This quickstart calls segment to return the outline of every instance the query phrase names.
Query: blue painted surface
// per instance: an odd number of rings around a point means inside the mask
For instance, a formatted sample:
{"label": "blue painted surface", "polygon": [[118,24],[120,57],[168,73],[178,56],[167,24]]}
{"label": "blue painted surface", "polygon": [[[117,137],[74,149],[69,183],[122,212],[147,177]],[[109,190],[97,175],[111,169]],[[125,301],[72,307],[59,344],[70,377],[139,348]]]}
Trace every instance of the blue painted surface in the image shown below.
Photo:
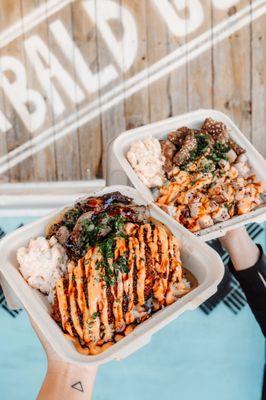
{"label": "blue painted surface", "polygon": [[[149,345],[122,361],[110,363],[101,367],[96,382],[93,400],[133,400],[137,399],[151,400],[184,398],[190,400],[259,400],[260,396],[264,358],[264,339],[248,307],[247,306],[235,316],[224,304],[220,304],[208,317],[199,309],[185,314],[155,335]],[[35,399],[46,371],[45,355],[24,311],[15,318],[11,317],[4,309],[0,308],[0,400],[26,400]],[[1,218],[0,225],[6,232],[15,229],[23,219],[6,219]],[[260,238],[260,242],[265,246],[265,232]],[[22,222],[29,222],[32,218],[25,218]]]}

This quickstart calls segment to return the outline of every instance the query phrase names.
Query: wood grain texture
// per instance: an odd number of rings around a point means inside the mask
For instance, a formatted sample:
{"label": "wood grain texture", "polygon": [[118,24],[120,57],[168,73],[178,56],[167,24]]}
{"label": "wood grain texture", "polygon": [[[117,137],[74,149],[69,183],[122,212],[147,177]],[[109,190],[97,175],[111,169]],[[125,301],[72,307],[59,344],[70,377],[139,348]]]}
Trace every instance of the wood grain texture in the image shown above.
{"label": "wood grain texture", "polygon": [[[7,129],[7,125],[5,123],[5,125],[2,132],[0,131],[1,138],[0,143],[0,159],[7,156],[8,152],[7,138],[7,134],[6,129]],[[5,114],[6,116],[5,98],[2,89],[0,92],[0,109],[4,116]],[[10,180],[10,174],[8,169],[7,171],[6,171],[0,175],[0,183],[7,182]],[[3,53],[2,48],[0,48],[0,70],[1,68],[1,58]],[[0,74],[0,87],[2,87],[2,78],[3,78],[2,74]],[[2,24],[3,20],[4,19],[0,18],[0,30],[2,30]]]}
{"label": "wood grain texture", "polygon": [[[7,139],[7,148],[8,152],[12,151],[18,146],[31,139],[31,135],[26,128],[10,102],[5,95],[4,109],[6,117],[10,121],[12,128],[8,130],[6,137]],[[34,175],[33,160],[30,156],[26,161],[11,168],[9,172],[9,177],[11,182],[16,181],[32,181]],[[21,26],[23,27],[21,19],[22,17],[21,0],[14,0],[11,2],[1,2],[1,12],[2,18],[7,26],[13,23],[14,20],[20,21]],[[19,38],[11,42],[9,46],[4,48],[1,55],[2,59],[5,57],[15,57],[18,61],[24,65],[26,62],[24,49],[22,40]],[[5,77],[12,82],[12,79],[16,79],[8,69],[5,73]],[[3,65],[3,60],[0,64]]]}
{"label": "wood grain texture", "polygon": [[[80,157],[81,179],[93,179],[101,176],[101,151],[102,147],[101,130],[101,121],[100,114],[99,114],[87,124],[78,128],[78,134],[80,153]],[[88,63],[93,74],[97,74],[98,68],[96,34],[96,25],[86,16],[80,19],[80,15],[84,15],[83,3],[79,2],[71,5],[72,17],[73,40],[80,51],[84,56],[85,61]],[[86,98],[89,102],[92,101],[98,100],[98,107],[100,106],[99,97],[99,81],[98,83],[98,89],[94,92],[86,92]],[[80,113],[81,106],[77,105],[77,118],[80,118]],[[74,63],[76,62],[74,54]],[[76,82],[78,78],[76,74]]]}
{"label": "wood grain texture", "polygon": [[259,19],[259,21],[252,22],[251,30],[251,34],[252,70],[251,80],[252,84],[252,129],[251,136],[252,142],[262,155],[263,154],[266,158],[266,14]]}
{"label": "wood grain texture", "polygon": [[[80,165],[79,148],[79,143],[76,129],[75,131],[61,138],[55,142],[56,163],[57,175],[57,180],[72,180],[79,179],[81,174]],[[76,77],[74,67],[74,49],[72,23],[71,5],[69,5],[60,10],[60,19],[69,35],[71,40],[70,49],[68,49],[73,54],[70,63],[66,58],[64,54],[60,49],[60,44],[55,39],[50,29],[48,31],[48,43],[51,50],[65,70],[71,77],[74,82],[76,81]],[[77,115],[77,109],[76,102],[70,101],[68,94],[64,89],[64,84],[60,86],[55,78],[53,82],[61,97],[65,108],[63,113],[58,116],[53,115],[54,123],[55,124],[63,119],[68,117],[68,115],[73,113]],[[49,25],[50,24],[55,21],[57,17],[53,16],[47,19]],[[74,88],[74,98],[76,99],[78,95],[77,92],[78,88]],[[67,45],[69,44],[63,44],[63,47]]]}
{"label": "wood grain texture", "polygon": [[[32,156],[33,162],[33,170],[32,181],[54,181],[57,177],[57,173],[55,151],[55,147],[53,143],[42,151],[38,152]],[[29,59],[25,56],[25,68],[27,72],[27,86],[31,89],[36,90],[41,93],[42,97],[47,104],[47,97],[40,85],[35,71]],[[42,6],[46,7],[46,0],[27,0],[26,2],[21,0],[21,12],[24,19],[33,9]],[[48,24],[46,19],[44,23],[40,24],[37,29],[37,33],[44,43],[48,43]],[[47,129],[52,126],[54,122],[50,107],[47,105],[46,110],[46,114],[44,123],[41,128],[43,130]],[[25,26],[23,26],[24,30],[22,38],[24,42],[31,38],[32,32],[26,32]],[[34,137],[37,136],[41,129],[39,129],[30,136]]]}
{"label": "wood grain texture", "polygon": [[[103,175],[105,178],[106,162],[106,152],[108,143],[118,135],[124,131],[125,131],[126,126],[124,108],[124,102],[121,101],[109,109],[101,113],[102,142],[102,161]],[[97,44],[98,69],[101,70],[111,64],[116,65],[116,70],[118,70],[118,78],[104,87],[104,89],[100,89],[100,109],[102,109],[103,103],[103,96],[105,92],[114,88],[118,85],[123,85],[123,73],[115,61],[110,51],[106,47],[106,45],[98,29],[97,32],[96,37]],[[120,38],[123,33],[121,23],[113,25],[113,29]],[[96,22],[99,18],[100,9],[97,0],[95,0],[96,18]],[[121,12],[119,9],[115,19],[121,22]],[[121,7],[121,0],[115,0],[114,3]],[[100,76],[99,83],[100,87],[102,88],[103,84]],[[122,54],[122,43],[121,45],[120,51]]]}
{"label": "wood grain texture", "polygon": [[[188,85],[188,69],[187,62],[174,70],[169,74],[169,78],[167,82],[168,86],[168,97],[170,109],[169,112],[169,116],[175,116],[184,113],[188,111],[188,91],[187,93]],[[168,29],[168,46],[167,50],[168,54],[180,49],[184,48],[186,52],[186,36],[174,36]]]}
{"label": "wood grain texture", "polygon": [[[153,5],[151,8],[147,3],[146,13],[147,17],[147,54],[149,66],[164,57],[168,54],[168,32],[166,24]],[[171,115],[171,103],[169,97],[169,83],[170,79],[168,75],[166,75],[149,85],[149,99],[150,121],[152,122],[164,119]]]}
{"label": "wood grain texture", "polygon": [[[213,47],[213,102],[214,108],[221,110],[230,116],[249,139],[251,135],[251,58],[250,45],[251,35],[250,31],[251,29],[249,24],[227,38]],[[213,26],[226,19],[229,23],[229,18],[233,15],[240,9],[250,4],[249,0],[245,0],[226,10],[220,10],[213,7]]]}
{"label": "wood grain texture", "polygon": [[[118,61],[112,49],[108,48],[105,38],[98,26],[104,1],[92,0],[88,3],[95,5],[93,18],[86,13],[83,0],[76,0],[28,31],[25,22],[20,21],[43,4],[48,11],[49,0],[6,0],[0,2],[0,34],[16,22],[22,26],[23,34],[0,49],[0,67],[2,57],[9,56],[19,60],[25,69],[27,89],[36,90],[45,101],[46,113],[44,123],[36,131],[27,129],[4,92],[1,83],[4,76],[0,75],[0,110],[12,124],[12,128],[1,134],[0,149],[0,160],[13,150],[27,142],[31,145],[31,141],[37,138],[40,133],[51,127],[53,142],[43,149],[29,153],[29,157],[0,175],[0,182],[90,179],[104,176],[106,167],[106,151],[108,142],[123,131],[199,108],[216,108],[228,114],[262,154],[266,156],[265,108],[266,92],[265,86],[266,72],[266,15],[251,22],[252,10],[250,14],[250,23],[191,60],[188,48],[190,42],[223,21],[230,27],[230,18],[245,7],[253,4],[254,0],[244,0],[226,9],[213,0],[198,0],[203,8],[203,21],[193,32],[188,32],[188,25],[184,35],[174,34],[154,4],[154,0],[112,0],[116,5],[116,15],[107,21],[119,45],[117,51],[122,57],[122,62]],[[48,92],[43,87],[40,77],[26,51],[25,44],[33,35],[37,36],[50,50],[74,83],[70,96],[67,82],[60,82],[57,76],[51,76]],[[150,66],[179,49],[185,50],[185,62],[154,81]],[[122,40],[127,24],[126,12],[130,13],[137,30],[137,51],[132,65],[126,69],[126,61],[131,44],[124,44]],[[168,0],[173,7],[173,14],[184,20],[189,19],[191,11],[189,1],[179,4],[173,0]],[[53,23],[61,23],[69,39],[68,44],[64,35],[57,41],[52,30]],[[127,83],[143,71],[138,90],[129,95]],[[104,84],[104,76],[100,73],[108,66],[112,66],[117,75],[108,84]],[[57,139],[59,122],[65,127],[72,116],[73,130]],[[55,99],[55,90],[60,96],[64,109],[60,115],[55,112],[51,102]],[[93,77],[94,90],[86,83],[87,75],[81,67],[79,53]],[[94,114],[83,123],[84,109],[94,103]],[[114,100],[113,105],[106,108],[106,93],[110,94],[109,100]],[[49,69],[51,65],[43,60],[44,66]],[[12,80],[12,73],[7,71],[6,76]],[[81,92],[84,98],[78,100]]]}
{"label": "wood grain texture", "polygon": [[[213,101],[212,84],[213,79],[212,56],[212,48],[205,51],[196,58],[191,60],[188,59],[187,66],[187,77],[188,109],[193,110],[201,108],[212,108]],[[193,37],[201,35],[208,30],[211,30],[212,26],[212,5],[211,0],[204,0],[204,18],[202,23],[193,35],[189,34],[187,36],[187,42]]]}
{"label": "wood grain texture", "polygon": [[[136,22],[137,20],[138,39],[137,44],[138,48],[134,63],[130,69],[124,73],[124,80],[130,79],[134,75],[146,70],[148,65],[147,54],[147,43],[146,39],[147,31],[147,23],[146,16],[147,0],[140,1],[136,0],[122,0],[121,6],[129,10]],[[145,86],[136,93],[128,97],[125,90],[125,99],[124,101],[126,129],[131,129],[149,123],[149,91],[147,86]],[[121,21],[125,23],[123,13],[121,16]],[[148,72],[144,76],[144,80],[148,79]],[[123,48],[124,58],[126,49]]]}

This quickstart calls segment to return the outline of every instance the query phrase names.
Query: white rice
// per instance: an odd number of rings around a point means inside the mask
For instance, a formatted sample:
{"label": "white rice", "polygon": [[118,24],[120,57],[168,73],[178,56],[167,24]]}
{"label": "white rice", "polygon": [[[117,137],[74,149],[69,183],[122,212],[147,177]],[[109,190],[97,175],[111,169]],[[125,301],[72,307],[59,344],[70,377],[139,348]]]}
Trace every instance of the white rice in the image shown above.
{"label": "white rice", "polygon": [[23,276],[30,286],[41,291],[43,293],[48,295],[48,299],[51,303],[53,299],[53,293],[57,280],[67,271],[67,256],[64,249],[53,236],[49,241],[43,237],[39,237],[30,241],[28,247],[22,247],[17,250],[17,259],[20,265],[19,269]]}
{"label": "white rice", "polygon": [[165,180],[165,176],[163,168],[164,162],[164,157],[162,156],[160,142],[156,138],[148,137],[142,141],[143,140],[138,140],[132,143],[128,152],[127,153],[127,158],[133,168],[139,177],[146,186],[150,188],[162,186]]}

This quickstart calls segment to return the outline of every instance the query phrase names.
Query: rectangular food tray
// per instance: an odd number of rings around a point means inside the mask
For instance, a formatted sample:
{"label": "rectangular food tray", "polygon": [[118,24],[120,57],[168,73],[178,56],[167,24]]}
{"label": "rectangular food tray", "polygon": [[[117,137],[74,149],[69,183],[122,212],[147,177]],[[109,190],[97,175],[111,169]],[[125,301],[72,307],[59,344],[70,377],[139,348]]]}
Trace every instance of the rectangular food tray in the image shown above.
{"label": "rectangular food tray", "polygon": [[[216,120],[224,122],[229,129],[230,137],[246,150],[249,162],[255,172],[258,179],[266,184],[266,163],[264,159],[255,148],[233,122],[230,118],[220,111],[209,109],[202,109],[140,127],[132,130],[126,131],[115,139],[112,146],[114,154],[121,166],[133,185],[144,197],[148,203],[153,203],[154,201],[151,191],[140,179],[127,160],[126,155],[131,143],[137,140],[142,140],[151,136],[159,139],[165,139],[168,133],[183,126],[187,126],[190,128],[199,129],[206,118],[210,117]],[[217,238],[224,235],[226,231],[246,224],[252,222],[262,222],[266,220],[266,205],[262,205],[250,212],[240,216],[235,216],[228,220],[214,225],[196,232],[196,235],[202,237],[205,241]],[[178,224],[173,218],[171,219]],[[264,194],[265,202],[266,198]]]}
{"label": "rectangular food tray", "polygon": [[[47,224],[52,221],[61,210],[52,213],[7,235],[0,243],[0,251],[1,259],[0,270],[4,283],[9,286],[25,309],[29,314],[56,352],[67,361],[82,364],[94,365],[106,363],[111,360],[120,360],[143,346],[149,342],[153,333],[160,329],[187,310],[193,310],[208,298],[215,293],[224,273],[224,267],[220,258],[217,253],[203,242],[180,225],[175,224],[170,217],[154,206],[150,204],[151,216],[166,225],[176,237],[181,239],[181,256],[184,266],[194,274],[200,284],[196,288],[173,304],[157,312],[153,316],[136,327],[134,331],[99,355],[83,355],[77,352],[71,341],[65,338],[60,328],[50,316],[50,306],[46,297],[37,290],[31,288],[23,278],[18,269],[18,263],[16,259],[16,252],[19,247],[28,245],[30,239],[44,234]],[[100,191],[90,194],[99,196],[114,191],[119,191],[124,195],[132,197],[136,204],[147,204],[146,200],[133,188],[125,186],[111,186]]]}

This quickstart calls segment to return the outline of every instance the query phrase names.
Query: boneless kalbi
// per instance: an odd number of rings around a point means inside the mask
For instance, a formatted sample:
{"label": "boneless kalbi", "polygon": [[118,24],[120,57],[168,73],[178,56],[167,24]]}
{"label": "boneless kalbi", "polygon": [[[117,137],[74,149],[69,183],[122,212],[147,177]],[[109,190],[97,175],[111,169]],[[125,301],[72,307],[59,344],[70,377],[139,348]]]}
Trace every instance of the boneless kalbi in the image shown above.
{"label": "boneless kalbi", "polygon": [[[86,250],[86,244],[84,241],[84,237],[87,229],[92,229],[95,225],[97,228],[97,233],[94,233],[94,241],[105,238],[113,229],[117,217],[121,217],[125,223],[125,221],[130,221],[136,223],[142,223],[146,222],[150,215],[147,207],[140,205],[135,205],[119,203],[115,202],[114,197],[111,198],[113,202],[106,205],[106,202],[101,203],[101,207],[97,204],[94,209],[83,213],[78,219],[74,227],[72,232],[64,244],[68,255],[72,259],[77,260],[85,254]],[[126,203],[128,198],[123,199],[122,197],[116,196],[115,198],[120,201],[121,199]],[[88,209],[88,202],[86,206]]]}
{"label": "boneless kalbi", "polygon": [[75,206],[85,212],[92,210],[96,211],[100,211],[109,207],[112,203],[130,204],[131,200],[130,198],[124,195],[123,195],[119,192],[112,192],[99,197],[88,197],[87,199],[77,202]]}
{"label": "boneless kalbi", "polygon": [[[118,204],[127,205],[131,203],[131,198],[123,195],[119,192],[111,192],[99,197],[92,196],[81,200],[76,203],[73,208],[68,208],[63,211],[60,216],[54,223],[48,226],[46,234],[47,238],[50,238],[51,236],[55,236],[61,244],[64,244],[70,236],[70,231],[73,230],[78,221],[80,222],[85,219],[90,219],[90,217],[105,210],[114,203]],[[86,216],[84,215],[86,212]]]}
{"label": "boneless kalbi", "polygon": [[91,211],[85,213],[80,216],[72,232],[71,236],[71,240],[78,244],[80,236],[83,233],[84,223],[93,223],[97,224],[98,228],[98,232],[97,237],[102,238],[108,235],[108,233],[112,230],[112,226],[110,224],[112,217],[120,216],[126,220],[129,220],[136,223],[139,222],[144,223],[148,219],[149,215],[148,209],[144,206],[116,204],[113,204],[103,210],[97,212]]}

